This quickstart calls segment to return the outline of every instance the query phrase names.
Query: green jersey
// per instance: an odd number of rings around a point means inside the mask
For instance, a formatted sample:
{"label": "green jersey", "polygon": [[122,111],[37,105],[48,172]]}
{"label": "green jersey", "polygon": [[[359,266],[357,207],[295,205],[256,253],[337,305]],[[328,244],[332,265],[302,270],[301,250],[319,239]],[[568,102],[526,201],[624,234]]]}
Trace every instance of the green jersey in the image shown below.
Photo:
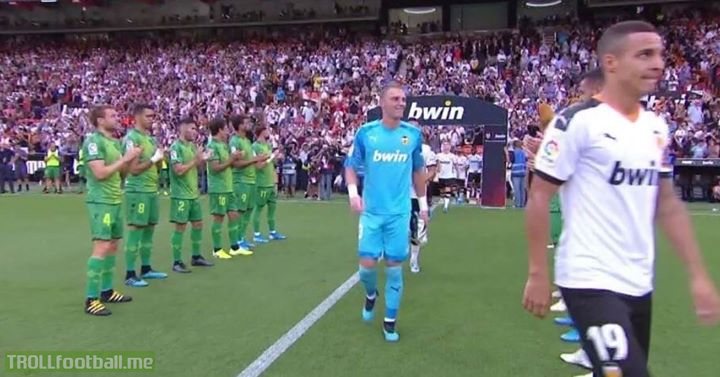
{"label": "green jersey", "polygon": [[[238,151],[242,152],[244,161],[254,158],[256,156],[254,152],[252,143],[247,138],[234,135],[230,140],[230,149],[231,153]],[[256,169],[253,163],[243,168],[233,168],[233,180],[235,183],[256,184]]]}
{"label": "green jersey", "polygon": [[[275,186],[275,167],[273,161],[268,161],[263,168],[256,168],[257,187],[271,187]],[[272,149],[270,145],[266,143],[260,142],[256,142],[253,144],[253,148],[256,155],[260,155],[264,154],[269,155],[272,153]]]}
{"label": "green jersey", "polygon": [[[159,178],[158,169],[156,164],[152,164],[148,169],[138,175],[127,174],[125,187],[127,192],[147,192],[154,193],[158,191],[159,183]],[[135,147],[143,148],[139,158],[141,162],[149,161],[155,153],[157,148],[157,144],[154,138],[150,135],[144,133],[135,129],[131,129],[124,138],[124,144],[123,148],[126,153],[128,149]]]}
{"label": "green jersey", "polygon": [[180,164],[184,165],[189,163],[196,159],[197,149],[193,143],[180,140],[176,140],[171,146],[170,151],[170,166],[169,170],[171,198],[178,199],[195,199],[199,197],[198,180],[198,175],[197,166],[193,166],[182,175],[178,175],[172,167],[176,164]]}
{"label": "green jersey", "polygon": [[208,150],[211,154],[208,160],[207,167],[208,193],[229,193],[233,192],[232,177],[232,171],[230,167],[219,172],[214,172],[211,166],[211,161],[217,161],[222,164],[227,162],[230,158],[230,153],[227,144],[223,142],[212,139],[208,144]]}
{"label": "green jersey", "polygon": [[[87,185],[87,191],[86,202],[90,203],[109,204],[121,204],[122,198],[122,180],[119,170],[103,180],[97,179],[89,167],[86,175]],[[99,132],[95,132],[87,137],[82,147],[83,164],[87,165],[92,161],[99,160],[104,162],[106,166],[114,163],[122,158],[121,147],[121,143],[116,139],[107,137]]]}

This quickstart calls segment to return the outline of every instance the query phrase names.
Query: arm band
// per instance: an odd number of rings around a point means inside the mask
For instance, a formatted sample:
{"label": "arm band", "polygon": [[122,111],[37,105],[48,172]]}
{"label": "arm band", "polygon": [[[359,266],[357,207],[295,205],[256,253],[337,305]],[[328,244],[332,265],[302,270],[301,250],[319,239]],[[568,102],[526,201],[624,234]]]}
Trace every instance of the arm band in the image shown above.
{"label": "arm band", "polygon": [[357,190],[357,185],[353,184],[349,184],[347,188],[348,188],[348,193],[350,197],[350,198],[354,198],[359,197],[358,188]]}
{"label": "arm band", "polygon": [[419,206],[420,211],[425,211],[426,213],[429,209],[428,208],[427,198],[426,196],[422,196],[417,198]]}

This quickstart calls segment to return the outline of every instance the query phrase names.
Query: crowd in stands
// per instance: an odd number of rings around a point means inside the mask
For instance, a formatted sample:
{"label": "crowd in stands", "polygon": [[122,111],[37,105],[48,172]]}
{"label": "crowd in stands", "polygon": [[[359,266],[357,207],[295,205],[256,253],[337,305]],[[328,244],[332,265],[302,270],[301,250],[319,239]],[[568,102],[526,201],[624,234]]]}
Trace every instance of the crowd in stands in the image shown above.
{"label": "crowd in stands", "polygon": [[[577,77],[599,65],[593,47],[604,23],[574,21],[555,24],[551,34],[532,27],[486,35],[429,37],[413,44],[343,31],[232,41],[208,41],[167,37],[160,39],[117,38],[64,40],[28,37],[6,39],[0,46],[0,143],[27,147],[31,153],[44,151],[52,142],[68,153],[76,152],[79,141],[91,128],[85,117],[89,105],[108,102],[124,114],[123,126],[131,126],[130,109],[134,103],[151,103],[158,113],[155,135],[164,146],[173,141],[177,120],[192,115],[202,127],[211,117],[245,113],[275,129],[273,142],[294,157],[311,182],[339,169],[341,158],[368,109],[378,105],[380,86],[393,78],[406,84],[408,95],[453,95],[479,97],[508,109],[511,136],[521,139],[538,120],[537,105],[543,101],[558,109],[566,106],[577,97]],[[715,95],[720,84],[720,18],[709,12],[684,12],[656,21],[666,39],[668,58],[666,74],[657,94],[644,101],[671,124],[673,153],[679,157],[718,158],[720,107]],[[445,139],[457,147],[473,139],[472,126],[464,127],[436,127],[431,130],[430,143],[435,149]]]}

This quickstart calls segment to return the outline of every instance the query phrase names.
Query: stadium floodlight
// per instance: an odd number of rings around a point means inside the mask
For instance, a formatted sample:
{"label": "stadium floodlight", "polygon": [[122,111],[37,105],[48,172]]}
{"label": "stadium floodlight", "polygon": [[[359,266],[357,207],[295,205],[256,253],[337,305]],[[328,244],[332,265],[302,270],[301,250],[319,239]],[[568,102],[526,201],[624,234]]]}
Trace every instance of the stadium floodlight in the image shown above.
{"label": "stadium floodlight", "polygon": [[55,3],[58,1],[56,0],[41,0],[41,3]]}
{"label": "stadium floodlight", "polygon": [[529,0],[525,2],[526,6],[530,7],[539,8],[556,6],[561,4],[563,0]]}
{"label": "stadium floodlight", "polygon": [[434,8],[404,8],[403,11],[404,13],[416,15],[421,15],[430,14],[436,12],[437,9],[433,7]]}

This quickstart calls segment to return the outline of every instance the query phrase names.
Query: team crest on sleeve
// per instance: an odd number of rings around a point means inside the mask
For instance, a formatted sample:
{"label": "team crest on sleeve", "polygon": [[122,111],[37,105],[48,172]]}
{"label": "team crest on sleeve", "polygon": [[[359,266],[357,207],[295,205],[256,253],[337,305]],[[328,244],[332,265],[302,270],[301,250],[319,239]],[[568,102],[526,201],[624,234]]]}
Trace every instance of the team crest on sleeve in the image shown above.
{"label": "team crest on sleeve", "polygon": [[171,158],[172,160],[176,160],[178,159],[177,152],[178,151],[172,150],[171,153]]}
{"label": "team crest on sleeve", "polygon": [[98,148],[96,143],[89,143],[88,146],[88,154],[91,155],[97,155],[98,153]]}
{"label": "team crest on sleeve", "polygon": [[554,164],[559,154],[559,145],[556,141],[551,139],[543,146],[541,158],[547,163]]}
{"label": "team crest on sleeve", "polygon": [[134,142],[128,138],[126,142],[126,147],[127,149],[131,149],[134,148]]}
{"label": "team crest on sleeve", "polygon": [[404,145],[408,145],[409,143],[409,137],[407,136],[402,136],[401,139],[401,143]]}

